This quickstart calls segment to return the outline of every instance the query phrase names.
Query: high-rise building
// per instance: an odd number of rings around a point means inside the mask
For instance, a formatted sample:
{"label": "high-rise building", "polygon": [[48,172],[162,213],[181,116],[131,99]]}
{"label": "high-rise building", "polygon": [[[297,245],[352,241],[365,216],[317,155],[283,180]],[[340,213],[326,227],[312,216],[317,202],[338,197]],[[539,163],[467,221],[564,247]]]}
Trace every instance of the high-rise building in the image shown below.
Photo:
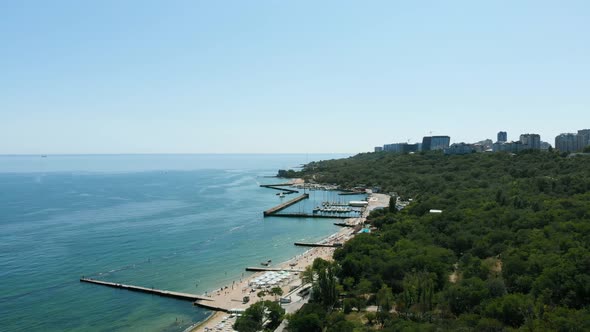
{"label": "high-rise building", "polygon": [[577,137],[577,150],[582,150],[586,147],[590,145],[590,129],[585,129],[581,130],[578,130]]}
{"label": "high-rise building", "polygon": [[500,142],[507,142],[507,132],[503,131],[499,131],[497,135],[497,141]]}
{"label": "high-rise building", "polygon": [[383,147],[377,146],[379,147],[375,147],[374,149],[374,152],[381,152],[383,151]]}
{"label": "high-rise building", "polygon": [[493,152],[502,152],[517,153],[525,150],[530,149],[527,145],[522,144],[522,142],[520,141],[511,142],[513,141],[509,142],[497,142],[493,144]]}
{"label": "high-rise building", "polygon": [[523,134],[521,135],[520,136],[520,140],[523,145],[524,150],[525,149],[529,149],[540,150],[541,148],[541,144],[540,135],[536,134]]}
{"label": "high-rise building", "polygon": [[422,147],[422,151],[430,151],[431,147],[432,137],[428,136],[424,137],[423,136]]}
{"label": "high-rise building", "polygon": [[450,137],[448,136],[433,136],[432,139],[431,146],[431,150],[444,150],[445,148],[449,148],[450,142]]}
{"label": "high-rise building", "polygon": [[444,149],[444,154],[451,155],[455,155],[468,154],[476,152],[477,148],[474,144],[460,143],[454,143],[449,147]]}
{"label": "high-rise building", "polygon": [[590,146],[590,129],[585,129],[581,130],[578,130],[577,134],[575,133],[565,133],[558,135],[555,139],[555,148],[562,152],[574,152],[583,150],[585,147]]}
{"label": "high-rise building", "polygon": [[418,143],[413,144],[403,143],[401,147],[403,153],[417,152],[420,151],[420,144]]}
{"label": "high-rise building", "polygon": [[384,145],[383,150],[383,151],[400,153],[404,153],[415,152],[419,151],[419,145],[418,143],[414,144],[402,143],[395,143],[393,144],[388,144]]}
{"label": "high-rise building", "polygon": [[421,151],[441,150],[445,150],[444,149],[449,147],[450,143],[450,137],[448,136],[427,136],[423,138]]}
{"label": "high-rise building", "polygon": [[555,138],[555,148],[560,151],[563,152],[573,152],[577,151],[578,144],[577,139],[577,135],[573,133],[562,133]]}

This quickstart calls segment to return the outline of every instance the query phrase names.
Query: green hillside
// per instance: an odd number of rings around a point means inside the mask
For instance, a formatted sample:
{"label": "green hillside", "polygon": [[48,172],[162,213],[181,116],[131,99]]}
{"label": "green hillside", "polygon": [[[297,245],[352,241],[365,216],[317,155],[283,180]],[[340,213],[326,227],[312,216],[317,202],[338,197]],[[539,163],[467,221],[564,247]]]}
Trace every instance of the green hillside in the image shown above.
{"label": "green hillside", "polygon": [[[446,156],[439,154],[398,155],[389,153],[368,153],[345,159],[310,163],[302,171],[289,174],[324,183],[332,183],[351,188],[359,185],[371,187],[378,186],[385,192],[396,192],[404,199],[413,199],[413,203],[399,213],[395,209],[375,211],[368,219],[377,231],[359,235],[335,252],[335,264],[316,264],[316,276],[335,274],[337,301],[327,301],[317,294],[333,293],[319,290],[312,301],[291,318],[290,331],[506,331],[514,330],[535,331],[589,331],[590,324],[590,156],[579,156],[570,158],[554,153],[530,153],[515,155],[499,153]],[[442,209],[442,214],[430,214],[429,209]]]}

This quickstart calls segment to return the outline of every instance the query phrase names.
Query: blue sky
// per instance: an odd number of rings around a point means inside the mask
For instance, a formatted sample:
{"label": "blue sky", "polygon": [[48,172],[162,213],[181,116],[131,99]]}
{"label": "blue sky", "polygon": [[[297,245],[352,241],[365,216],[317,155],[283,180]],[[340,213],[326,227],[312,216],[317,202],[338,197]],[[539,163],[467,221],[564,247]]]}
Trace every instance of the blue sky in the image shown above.
{"label": "blue sky", "polygon": [[590,127],[590,1],[141,1],[0,1],[0,153],[269,153],[362,152],[381,144],[408,140],[417,141],[429,133],[450,135],[454,142],[493,138],[499,130],[507,130],[511,140],[523,132],[536,132],[552,144],[556,134]]}

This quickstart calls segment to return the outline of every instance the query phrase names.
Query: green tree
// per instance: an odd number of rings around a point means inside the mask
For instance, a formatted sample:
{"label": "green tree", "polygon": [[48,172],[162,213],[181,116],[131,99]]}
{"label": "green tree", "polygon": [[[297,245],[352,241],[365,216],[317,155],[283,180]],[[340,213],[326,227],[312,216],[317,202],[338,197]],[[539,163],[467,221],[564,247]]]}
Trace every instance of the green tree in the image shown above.
{"label": "green tree", "polygon": [[316,271],[314,270],[312,265],[308,265],[305,269],[301,274],[300,276],[302,280],[302,283],[306,284],[307,283],[312,283],[315,281],[316,277]]}
{"label": "green tree", "polygon": [[259,302],[252,304],[249,308],[245,310],[244,314],[237,319],[233,327],[236,330],[240,332],[254,332],[262,330],[264,328],[263,324],[267,319],[268,321],[265,327],[270,330],[274,330],[280,324],[285,313],[285,310],[277,303],[270,301],[259,301]]}
{"label": "green tree", "polygon": [[396,197],[392,196],[391,196],[389,200],[389,204],[388,208],[389,212],[394,213],[398,212],[397,211],[396,204]]}
{"label": "green tree", "polygon": [[449,287],[446,292],[445,297],[452,313],[458,316],[463,313],[469,312],[475,308],[486,299],[489,297],[489,290],[485,282],[477,277],[474,277],[462,280],[458,283]]}
{"label": "green tree", "polygon": [[367,312],[365,315],[365,317],[367,320],[368,325],[372,326],[373,325],[374,325],[376,318],[377,318],[375,313],[373,312]]}
{"label": "green tree", "polygon": [[283,291],[281,287],[273,287],[272,289],[271,287],[270,293],[275,296],[275,299],[276,301],[276,297],[281,296],[283,295]]}
{"label": "green tree", "polygon": [[324,308],[320,304],[314,303],[308,303],[295,313],[287,317],[288,322],[287,325],[286,330],[290,332],[322,332],[326,321],[327,314]]}
{"label": "green tree", "polygon": [[521,326],[525,323],[525,319],[530,316],[533,310],[533,305],[531,300],[526,295],[520,294],[507,294],[505,296],[491,300],[485,307],[483,311],[485,316],[499,320],[505,324],[516,328]]}
{"label": "green tree", "polygon": [[337,281],[333,271],[333,267],[331,264],[326,266],[319,266],[319,271],[316,272],[318,276],[317,281],[313,283],[312,289],[313,299],[314,301],[322,304],[328,311],[332,309],[338,300]]}

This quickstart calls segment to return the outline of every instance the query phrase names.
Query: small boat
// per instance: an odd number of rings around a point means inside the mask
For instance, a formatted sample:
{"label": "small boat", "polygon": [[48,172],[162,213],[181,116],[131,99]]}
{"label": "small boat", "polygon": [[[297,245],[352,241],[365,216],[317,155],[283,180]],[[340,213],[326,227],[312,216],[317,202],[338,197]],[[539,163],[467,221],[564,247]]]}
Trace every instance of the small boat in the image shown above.
{"label": "small boat", "polygon": [[261,262],[260,264],[263,266],[268,266],[271,264],[268,262]]}
{"label": "small boat", "polygon": [[280,198],[284,198],[285,196],[285,195],[282,191],[279,195]]}

